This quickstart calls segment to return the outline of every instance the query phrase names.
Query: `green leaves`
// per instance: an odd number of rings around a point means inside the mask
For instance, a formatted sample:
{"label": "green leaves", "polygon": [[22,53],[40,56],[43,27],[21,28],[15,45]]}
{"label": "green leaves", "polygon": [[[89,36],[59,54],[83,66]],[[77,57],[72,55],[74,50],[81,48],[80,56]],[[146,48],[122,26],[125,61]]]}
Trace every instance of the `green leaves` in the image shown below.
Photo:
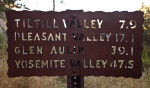
{"label": "green leaves", "polygon": [[150,46],[145,45],[144,47],[143,45],[143,51],[142,56],[143,62],[145,67],[150,67]]}
{"label": "green leaves", "polygon": [[22,8],[23,6],[24,9],[28,9],[28,10],[30,9],[21,3],[19,3],[17,2],[22,0],[0,0],[0,13],[2,11],[6,11],[13,8]]}
{"label": "green leaves", "polygon": [[0,49],[6,49],[6,47],[5,47],[7,43],[7,39],[5,34],[3,30],[0,28]]}
{"label": "green leaves", "polygon": [[141,9],[141,12],[142,10],[145,14],[144,15],[144,22],[143,27],[144,31],[143,36],[143,42],[144,40],[143,45],[143,49],[142,58],[144,67],[150,67],[150,7],[147,7],[143,5]]}

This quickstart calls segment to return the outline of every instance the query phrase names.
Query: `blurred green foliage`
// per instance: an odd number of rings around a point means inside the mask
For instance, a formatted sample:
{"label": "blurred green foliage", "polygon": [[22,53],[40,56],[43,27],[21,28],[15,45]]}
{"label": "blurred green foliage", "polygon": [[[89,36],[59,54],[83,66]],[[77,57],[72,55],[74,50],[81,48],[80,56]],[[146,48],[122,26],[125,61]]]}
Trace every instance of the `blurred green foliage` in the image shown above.
{"label": "blurred green foliage", "polygon": [[145,67],[150,67],[150,46],[149,46],[145,44],[143,47],[143,51],[142,55],[144,66]]}
{"label": "blurred green foliage", "polygon": [[27,8],[25,4],[24,6],[21,2],[21,0],[0,0],[0,13],[2,11],[6,11],[11,9],[14,8],[21,8],[28,9],[29,10],[28,6]]}
{"label": "blurred green foliage", "polygon": [[0,11],[5,11],[14,7],[17,7],[17,5],[15,5],[15,2],[18,0],[0,0]]}
{"label": "blurred green foliage", "polygon": [[0,35],[0,49],[6,49],[7,43],[7,39],[6,35],[3,30],[1,30]]}
{"label": "blurred green foliage", "polygon": [[150,7],[148,7],[144,5],[143,4],[140,10],[144,12],[144,20],[143,27],[144,31],[143,36],[143,53],[142,54],[143,66],[147,68],[148,67],[150,67]]}

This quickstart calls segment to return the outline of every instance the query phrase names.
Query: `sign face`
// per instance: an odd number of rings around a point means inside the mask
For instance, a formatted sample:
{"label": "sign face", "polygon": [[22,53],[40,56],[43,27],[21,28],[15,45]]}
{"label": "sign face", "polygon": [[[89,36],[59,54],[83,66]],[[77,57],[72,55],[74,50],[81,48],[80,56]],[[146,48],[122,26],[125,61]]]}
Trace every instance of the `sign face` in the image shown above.
{"label": "sign face", "polygon": [[143,13],[139,11],[133,12],[93,12],[71,11],[57,12],[25,11],[19,11],[21,12],[13,11],[7,11],[7,24],[8,28],[7,32],[8,38],[8,64],[9,68],[8,72],[8,76],[11,77],[26,76],[24,77],[33,76],[66,76],[64,75],[71,76],[110,76],[121,77],[119,76],[137,78],[141,77],[142,73],[141,69],[142,67],[141,55],[142,51],[142,34],[143,30],[142,26],[143,22]]}

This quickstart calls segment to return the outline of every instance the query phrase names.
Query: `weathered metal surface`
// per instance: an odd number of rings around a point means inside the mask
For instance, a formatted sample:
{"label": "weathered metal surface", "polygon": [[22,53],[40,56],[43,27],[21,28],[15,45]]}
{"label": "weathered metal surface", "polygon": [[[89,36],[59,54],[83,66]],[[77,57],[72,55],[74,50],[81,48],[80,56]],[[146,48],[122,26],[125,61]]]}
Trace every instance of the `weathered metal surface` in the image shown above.
{"label": "weathered metal surface", "polygon": [[[138,78],[142,75],[141,69],[142,65],[141,57],[142,49],[142,34],[143,30],[142,26],[143,20],[143,13],[139,11],[133,12],[92,12],[72,11],[56,12],[26,11],[17,12],[15,11],[7,11],[7,23],[8,29],[7,33],[8,37],[8,67],[9,65],[8,76],[10,77],[25,76],[57,76],[55,75],[64,76],[64,75],[71,76],[92,76],[90,75],[99,76],[111,76],[120,77],[118,76]],[[64,53],[62,52],[64,48]]]}

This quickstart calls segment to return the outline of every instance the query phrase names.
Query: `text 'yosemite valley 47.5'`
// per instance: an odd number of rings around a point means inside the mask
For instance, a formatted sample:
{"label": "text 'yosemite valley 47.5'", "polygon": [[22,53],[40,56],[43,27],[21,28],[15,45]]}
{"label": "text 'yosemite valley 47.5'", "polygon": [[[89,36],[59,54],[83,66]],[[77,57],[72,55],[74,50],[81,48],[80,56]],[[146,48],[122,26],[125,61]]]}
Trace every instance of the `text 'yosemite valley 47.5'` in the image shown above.
{"label": "text 'yosemite valley 47.5'", "polygon": [[143,13],[139,11],[133,12],[92,12],[72,11],[56,12],[26,11],[19,11],[21,12],[13,11],[7,11],[7,24],[8,28],[7,32],[8,38],[8,64],[9,68],[8,72],[8,76],[11,77],[26,76],[24,77],[33,76],[66,76],[64,75],[71,76],[113,76],[118,77],[120,76],[137,78],[141,77],[142,73],[141,69],[142,67],[141,55],[142,51],[142,34],[143,30],[142,26],[143,22]]}

